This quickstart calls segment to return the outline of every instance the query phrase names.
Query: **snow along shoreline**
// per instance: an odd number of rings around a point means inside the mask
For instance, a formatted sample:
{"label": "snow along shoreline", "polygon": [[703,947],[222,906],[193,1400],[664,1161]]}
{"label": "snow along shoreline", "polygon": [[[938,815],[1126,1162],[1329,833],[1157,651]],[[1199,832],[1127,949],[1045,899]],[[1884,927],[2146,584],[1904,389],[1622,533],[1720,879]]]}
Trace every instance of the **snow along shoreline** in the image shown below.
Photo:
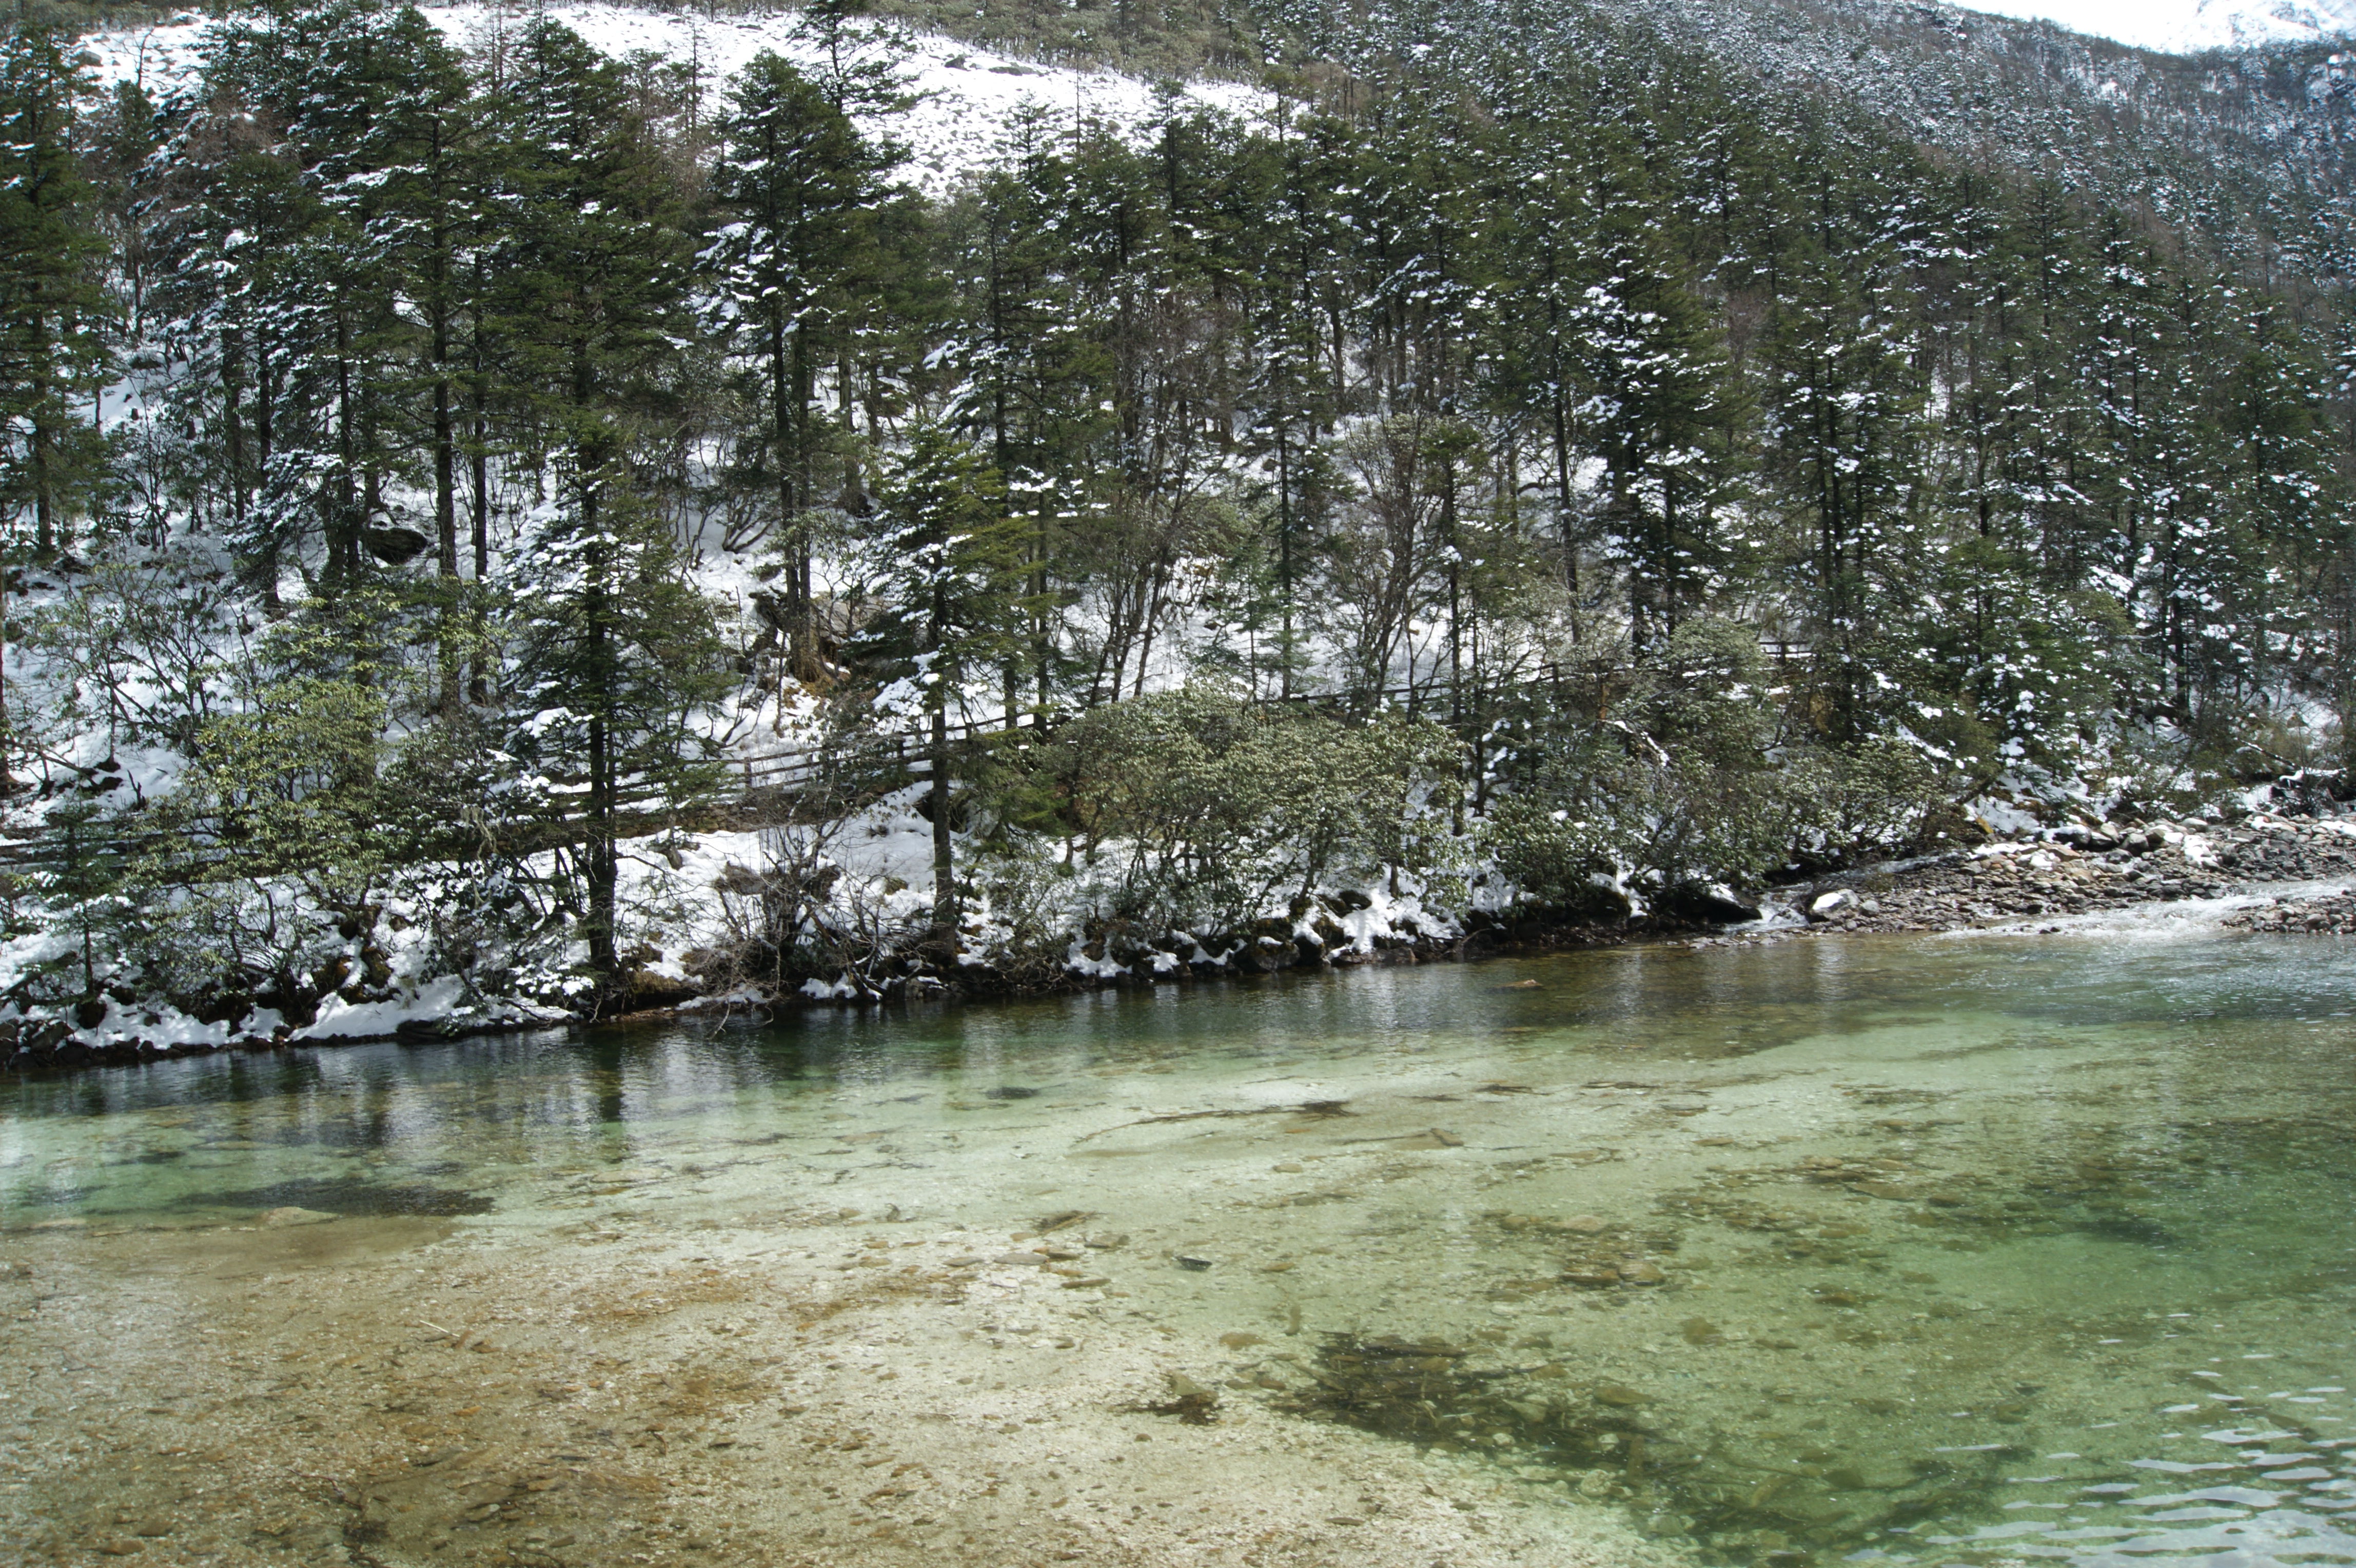
{"label": "snow along shoreline", "polygon": [[295,1029],[262,1007],[234,1026],[174,1017],[179,1027],[72,1028],[65,1020],[0,1019],[0,1060],[16,1073],[142,1063],[227,1050],[252,1052],[390,1040],[433,1041],[550,1027],[633,1027],[679,1018],[861,1005],[919,996],[975,1003],[1055,992],[1243,978],[1295,969],[1472,961],[1547,948],[1605,946],[1650,938],[1704,947],[1851,934],[2145,935],[2224,931],[2337,936],[2356,928],[2356,819],[2255,814],[2231,827],[2198,822],[2116,829],[2061,829],[1926,859],[1847,871],[1762,899],[1759,919],[1719,928],[1643,916],[1608,924],[1571,919],[1433,918],[1410,896],[1385,908],[1369,894],[1326,896],[1293,919],[1262,920],[1216,954],[1200,946],[1182,961],[1164,943],[1076,943],[1066,965],[1047,983],[1020,983],[980,963],[964,966],[954,984],[921,971],[883,998],[818,981],[784,993],[699,991],[672,961],[660,963],[675,989],[659,1004],[593,1022],[560,1007],[525,1000],[466,1008],[455,977],[436,977],[391,998],[355,1001],[329,993],[312,1024]]}

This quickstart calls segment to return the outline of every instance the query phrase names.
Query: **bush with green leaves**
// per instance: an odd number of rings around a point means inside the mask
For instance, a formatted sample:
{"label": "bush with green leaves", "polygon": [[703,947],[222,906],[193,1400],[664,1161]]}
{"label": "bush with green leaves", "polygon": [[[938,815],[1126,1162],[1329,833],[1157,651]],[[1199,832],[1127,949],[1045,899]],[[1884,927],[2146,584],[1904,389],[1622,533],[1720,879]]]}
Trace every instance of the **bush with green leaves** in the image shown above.
{"label": "bush with green leaves", "polygon": [[1054,805],[1026,825],[1064,836],[1066,851],[1100,890],[1097,917],[1151,930],[1230,931],[1333,880],[1423,875],[1447,867],[1448,815],[1434,792],[1455,790],[1462,745],[1438,725],[1390,712],[1362,720],[1253,703],[1230,690],[1200,684],[1096,710],[1067,725],[1030,756],[1022,798]]}
{"label": "bush with green leaves", "polygon": [[1921,847],[1927,822],[1945,800],[1942,772],[1918,744],[1898,736],[1877,736],[1847,747],[1801,753],[1786,764],[1786,789],[1796,798],[1798,832],[1793,849],[1843,865],[1878,854]]}
{"label": "bush with green leaves", "polygon": [[1716,883],[1757,886],[1800,854],[1839,858],[1911,843],[1936,797],[1937,774],[1914,744],[1879,736],[1845,748],[1820,745],[1791,719],[1794,701],[1749,628],[1718,618],[1686,621],[1652,657],[1594,660],[1595,676],[1545,720],[1527,725],[1502,770],[1503,787],[1483,824],[1487,846],[1500,872],[1538,903],[1569,912],[1606,913],[1615,900],[1601,888],[1624,885],[1656,895]]}
{"label": "bush with green leaves", "polygon": [[[123,906],[107,930],[142,989],[198,1012],[233,999],[266,996],[298,1013],[312,994],[372,977],[383,984],[391,949],[410,946],[420,973],[459,975],[471,1002],[512,995],[549,972],[572,937],[561,886],[549,875],[542,832],[552,818],[547,800],[518,782],[512,759],[494,748],[487,725],[463,714],[402,735],[386,717],[398,694],[391,671],[343,628],[299,619],[275,629],[226,686],[219,709],[199,728],[178,786],[141,812],[106,824],[119,837]],[[391,925],[422,930],[397,944]]]}

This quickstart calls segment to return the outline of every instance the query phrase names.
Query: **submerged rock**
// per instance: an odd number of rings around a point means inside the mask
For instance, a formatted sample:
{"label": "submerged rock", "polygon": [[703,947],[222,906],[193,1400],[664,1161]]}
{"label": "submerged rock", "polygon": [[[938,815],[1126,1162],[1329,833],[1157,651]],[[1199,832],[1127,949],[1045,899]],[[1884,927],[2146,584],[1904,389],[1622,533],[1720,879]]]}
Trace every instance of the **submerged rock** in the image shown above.
{"label": "submerged rock", "polygon": [[1215,1421],[1220,1396],[1215,1391],[1183,1373],[1173,1372],[1165,1375],[1165,1381],[1171,1397],[1165,1401],[1133,1407],[1146,1413],[1173,1416],[1191,1424],[1209,1424]]}
{"label": "submerged rock", "polygon": [[282,1228],[331,1222],[339,1219],[340,1215],[289,1205],[269,1209],[258,1217],[257,1223],[266,1228]]}

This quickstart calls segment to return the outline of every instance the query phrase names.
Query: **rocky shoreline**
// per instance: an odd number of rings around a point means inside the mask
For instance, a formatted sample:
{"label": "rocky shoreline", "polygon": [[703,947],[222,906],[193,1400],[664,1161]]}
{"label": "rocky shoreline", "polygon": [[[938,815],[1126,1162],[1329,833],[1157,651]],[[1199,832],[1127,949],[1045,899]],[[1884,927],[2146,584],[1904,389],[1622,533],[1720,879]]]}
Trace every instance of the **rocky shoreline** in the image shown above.
{"label": "rocky shoreline", "polygon": [[2329,884],[2356,882],[2356,819],[2288,817],[2260,813],[2230,825],[2200,822],[2066,827],[1928,859],[1843,873],[1785,891],[1769,925],[1699,940],[1742,941],[1851,932],[1932,932],[1981,929],[2059,931],[2058,920],[2142,906],[2256,893],[2268,886],[2325,884],[2309,893],[2284,892],[2266,908],[2230,913],[2220,922],[2228,929],[2275,932],[2356,931],[2356,897]]}
{"label": "rocky shoreline", "polygon": [[2356,935],[2356,892],[2342,892],[2314,898],[2279,898],[2266,905],[2230,914],[2222,923],[2227,929],[2270,934]]}
{"label": "rocky shoreline", "polygon": [[[1311,964],[1342,967],[1465,960],[1566,947],[1611,945],[1646,937],[1677,939],[1696,946],[1740,945],[1813,935],[1935,932],[1983,929],[2055,933],[2059,920],[2132,908],[2284,888],[2269,903],[2224,914],[2223,929],[2271,934],[2356,934],[2356,817],[2254,814],[2231,824],[2201,821],[2069,825],[1933,857],[1852,869],[1781,889],[1759,902],[1759,921],[1730,926],[1663,917],[1607,926],[1579,921],[1484,927],[1467,935],[1418,936],[1384,942],[1369,952],[1320,950],[1312,959],[1273,939],[1237,949],[1248,961],[1155,969],[1141,962],[1110,977],[1066,976],[1075,987],[1226,978]],[[531,1026],[508,1020],[474,1027],[414,1026],[391,1035],[312,1040],[252,1036],[216,1045],[91,1047],[58,1025],[22,1035],[1,1069],[23,1073],[156,1062],[177,1057],[393,1038],[440,1041],[472,1033]],[[700,1009],[692,1001],[601,1020],[601,1027],[661,1022]],[[1738,914],[1746,907],[1726,899],[1712,913]],[[987,1000],[998,993],[984,989],[961,1000]]]}

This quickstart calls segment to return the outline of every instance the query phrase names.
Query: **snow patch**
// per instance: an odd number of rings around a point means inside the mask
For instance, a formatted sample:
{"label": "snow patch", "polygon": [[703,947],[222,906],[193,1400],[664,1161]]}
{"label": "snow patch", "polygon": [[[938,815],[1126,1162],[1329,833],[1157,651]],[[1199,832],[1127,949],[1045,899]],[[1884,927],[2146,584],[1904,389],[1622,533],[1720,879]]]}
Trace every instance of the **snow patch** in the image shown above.
{"label": "snow patch", "polygon": [[[913,34],[904,70],[916,101],[910,112],[872,123],[912,149],[904,177],[936,196],[1004,156],[1006,128],[1025,112],[1134,134],[1158,113],[1159,90],[1144,81],[1115,72],[1037,64],[948,38]],[[773,51],[807,69],[819,65],[819,52],[791,38],[799,17],[796,11],[714,16],[640,9],[620,4],[548,4],[540,12],[616,59],[641,51],[693,65],[716,87],[763,50]],[[103,84],[136,79],[155,97],[194,85],[206,18],[187,14],[157,26],[95,31],[83,40],[98,62],[95,73]],[[471,4],[422,5],[421,12],[460,48],[525,27],[531,11]],[[1211,108],[1249,118],[1264,112],[1272,100],[1257,86],[1194,81],[1178,87],[1180,106]]]}
{"label": "snow patch", "polygon": [[300,1041],[383,1036],[396,1034],[404,1024],[441,1021],[452,1015],[464,997],[464,983],[458,976],[441,976],[384,1001],[352,1003],[335,993],[324,1000],[313,1023],[294,1032],[292,1038]]}

